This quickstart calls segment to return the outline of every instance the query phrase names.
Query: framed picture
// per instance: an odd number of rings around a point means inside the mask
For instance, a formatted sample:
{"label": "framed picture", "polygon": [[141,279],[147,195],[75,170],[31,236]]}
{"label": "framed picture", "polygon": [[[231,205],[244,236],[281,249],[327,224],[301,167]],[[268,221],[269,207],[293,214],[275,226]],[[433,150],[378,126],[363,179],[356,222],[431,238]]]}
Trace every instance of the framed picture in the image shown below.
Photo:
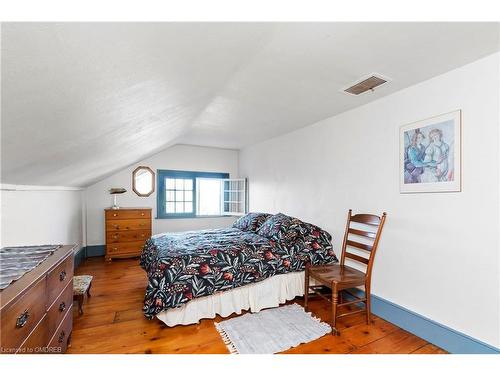
{"label": "framed picture", "polygon": [[400,129],[400,193],[431,192],[461,192],[461,110],[452,112],[403,126]]}

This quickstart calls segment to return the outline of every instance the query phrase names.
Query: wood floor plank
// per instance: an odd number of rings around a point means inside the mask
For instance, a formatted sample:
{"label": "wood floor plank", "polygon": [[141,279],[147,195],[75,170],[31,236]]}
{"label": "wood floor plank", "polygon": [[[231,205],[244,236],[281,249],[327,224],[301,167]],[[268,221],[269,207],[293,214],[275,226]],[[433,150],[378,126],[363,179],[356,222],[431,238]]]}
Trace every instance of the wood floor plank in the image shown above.
{"label": "wood floor plank", "polygon": [[371,342],[353,351],[352,354],[384,354],[389,352],[393,354],[406,354],[416,350],[427,344],[426,341],[401,329],[397,328],[395,331],[377,340]]}
{"label": "wood floor plank", "polygon": [[[147,280],[146,274],[140,267],[137,259],[127,259],[104,262],[103,258],[89,258],[76,271],[76,275],[89,274],[94,276],[90,298],[85,298],[84,313],[81,317],[75,307],[74,312],[74,322],[71,346],[67,353],[173,353],[177,354],[190,353],[220,354],[229,352],[214,326],[214,321],[218,322],[238,315],[235,314],[227,318],[203,319],[200,323],[187,326],[168,327],[157,320],[147,320],[142,313],[142,306]],[[318,339],[283,352],[288,354],[299,353],[304,354],[333,353],[414,353],[418,354],[443,353],[446,352],[378,317],[373,316],[371,324],[367,326],[363,313],[339,319],[340,336],[326,335]],[[326,322],[330,321],[331,313],[329,304],[324,300],[312,297],[309,305],[311,314]],[[287,303],[303,303],[301,297]],[[341,308],[343,312],[357,308],[349,306]]]}
{"label": "wood floor plank", "polygon": [[444,350],[432,344],[429,343],[425,345],[412,352],[411,354],[446,354],[448,353]]}

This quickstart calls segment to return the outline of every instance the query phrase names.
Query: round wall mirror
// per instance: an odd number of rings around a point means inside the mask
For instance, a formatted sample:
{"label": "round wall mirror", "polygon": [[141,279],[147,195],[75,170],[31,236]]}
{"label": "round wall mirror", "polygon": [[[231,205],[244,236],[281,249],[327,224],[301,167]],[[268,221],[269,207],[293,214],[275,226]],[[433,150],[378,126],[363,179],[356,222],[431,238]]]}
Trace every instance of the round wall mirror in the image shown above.
{"label": "round wall mirror", "polygon": [[133,190],[138,196],[145,197],[150,196],[154,192],[155,188],[155,175],[153,171],[149,167],[143,166],[138,166],[133,172],[132,176]]}

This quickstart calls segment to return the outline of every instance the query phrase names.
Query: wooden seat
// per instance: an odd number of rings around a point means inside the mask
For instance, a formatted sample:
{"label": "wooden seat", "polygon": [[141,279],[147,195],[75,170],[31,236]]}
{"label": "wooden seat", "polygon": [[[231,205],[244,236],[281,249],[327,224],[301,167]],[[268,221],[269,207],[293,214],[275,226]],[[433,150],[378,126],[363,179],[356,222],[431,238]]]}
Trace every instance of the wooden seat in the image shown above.
{"label": "wooden seat", "polygon": [[[386,217],[385,211],[381,217],[375,215],[365,214],[352,215],[352,210],[349,210],[342,247],[342,251],[340,264],[325,265],[306,267],[305,276],[304,308],[307,312],[309,293],[311,292],[329,301],[332,306],[332,316],[331,321],[332,333],[339,334],[336,325],[337,319],[344,316],[365,312],[367,324],[370,324],[371,312],[370,290],[371,284],[371,274],[375,255]],[[365,303],[365,309],[357,310],[339,315],[337,314],[339,306],[344,306]],[[366,268],[365,272],[344,264],[347,257],[352,261],[363,264]],[[351,293],[348,289],[359,287],[364,285],[365,295],[361,298]],[[331,290],[331,298],[327,298],[322,292],[325,286]],[[351,298],[345,302],[342,297],[342,293],[348,294]],[[315,281],[315,286],[310,286],[310,279]]]}

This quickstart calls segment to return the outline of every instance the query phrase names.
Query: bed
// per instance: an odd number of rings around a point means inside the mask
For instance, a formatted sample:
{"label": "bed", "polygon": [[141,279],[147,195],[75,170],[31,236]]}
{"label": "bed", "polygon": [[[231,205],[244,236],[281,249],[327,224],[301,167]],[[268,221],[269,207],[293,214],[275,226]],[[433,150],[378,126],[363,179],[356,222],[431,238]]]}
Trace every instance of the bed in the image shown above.
{"label": "bed", "polygon": [[152,236],[145,244],[140,262],[148,277],[143,309],[144,316],[149,319],[156,317],[169,326],[195,323],[204,318],[213,318],[217,314],[225,316],[245,310],[258,311],[263,308],[274,307],[303,293],[303,271],[307,264],[325,264],[337,262],[332,246],[330,234],[318,227],[283,214],[250,213],[241,218],[230,228],[172,233],[164,233]]}

